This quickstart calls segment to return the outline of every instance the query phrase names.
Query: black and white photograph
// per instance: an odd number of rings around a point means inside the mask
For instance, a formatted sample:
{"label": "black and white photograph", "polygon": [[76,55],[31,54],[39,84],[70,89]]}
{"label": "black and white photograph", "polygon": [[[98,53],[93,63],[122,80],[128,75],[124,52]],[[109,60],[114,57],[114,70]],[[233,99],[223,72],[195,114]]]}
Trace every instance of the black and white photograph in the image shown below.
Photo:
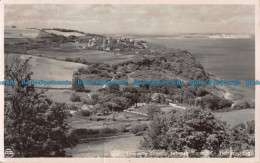
{"label": "black and white photograph", "polygon": [[120,158],[169,158],[174,159],[187,157],[189,162],[194,158],[217,158],[236,159],[242,158],[249,159],[258,156],[256,136],[256,118],[257,100],[256,89],[260,83],[257,77],[256,60],[256,13],[258,6],[254,4],[149,4],[145,3],[127,4],[90,4],[84,3],[76,4],[23,4],[5,3],[4,7],[3,48],[3,75],[0,84],[4,91],[1,97],[3,104],[3,132],[4,158],[86,158]]}

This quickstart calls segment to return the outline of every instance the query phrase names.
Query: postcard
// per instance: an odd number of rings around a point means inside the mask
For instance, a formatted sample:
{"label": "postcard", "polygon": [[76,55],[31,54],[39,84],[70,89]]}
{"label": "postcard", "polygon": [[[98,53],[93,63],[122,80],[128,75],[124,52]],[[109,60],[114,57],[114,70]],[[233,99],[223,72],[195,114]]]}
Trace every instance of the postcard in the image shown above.
{"label": "postcard", "polygon": [[51,1],[23,0],[19,1],[3,0],[1,4],[1,76],[0,80],[1,104],[1,162],[143,162],[259,162],[259,121],[259,89],[260,85],[259,52],[259,1],[254,0],[226,1],[161,1],[155,0],[127,1],[117,0],[105,1],[83,0],[75,1],[59,0]]}

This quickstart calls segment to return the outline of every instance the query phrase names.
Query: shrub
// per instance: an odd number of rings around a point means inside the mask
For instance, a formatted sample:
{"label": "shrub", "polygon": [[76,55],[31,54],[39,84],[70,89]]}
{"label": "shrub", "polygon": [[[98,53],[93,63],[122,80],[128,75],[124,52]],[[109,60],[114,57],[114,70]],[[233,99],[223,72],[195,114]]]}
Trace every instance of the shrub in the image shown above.
{"label": "shrub", "polygon": [[[82,80],[78,78],[80,77],[78,77],[74,75],[73,74],[72,86],[72,90],[75,90],[77,92],[81,92],[85,91],[85,87],[81,84],[77,84],[79,83],[77,82]],[[76,74],[75,72],[74,74]]]}
{"label": "shrub", "polygon": [[94,103],[94,101],[92,100],[86,99],[84,99],[82,100],[84,104],[91,105],[95,104]]}
{"label": "shrub", "polygon": [[74,60],[72,58],[68,57],[66,57],[65,60],[66,61],[72,62]]}
{"label": "shrub", "polygon": [[212,153],[212,156],[216,156],[220,150],[227,147],[230,141],[229,138],[229,130],[227,125],[223,122],[215,118],[214,114],[208,110],[204,110],[195,108],[192,108],[183,112],[173,112],[166,114],[161,115],[157,115],[150,124],[150,127],[147,135],[141,143],[141,147],[151,149],[170,149],[179,152],[183,151],[187,149],[194,150],[200,152],[206,149],[211,149]]}
{"label": "shrub", "polygon": [[196,92],[196,95],[201,97],[206,95],[210,93],[205,89],[200,87],[199,87]]}
{"label": "shrub", "polygon": [[117,129],[111,128],[105,128],[101,129],[99,133],[102,134],[116,134],[117,133]]}
{"label": "shrub", "polygon": [[237,152],[241,151],[248,150],[252,149],[253,146],[255,146],[255,136],[254,132],[255,128],[255,122],[253,121],[249,121],[246,123],[242,123],[238,124],[231,128],[230,143],[232,147],[233,150]]}
{"label": "shrub", "polygon": [[73,104],[69,104],[68,107],[69,110],[78,110],[80,108],[78,107],[77,106]]}
{"label": "shrub", "polygon": [[218,106],[221,110],[223,108],[227,108],[231,107],[232,103],[231,101],[225,99],[221,99]]}
{"label": "shrub", "polygon": [[78,56],[77,58],[73,58],[73,62],[79,62],[80,60],[80,58]]}
{"label": "shrub", "polygon": [[152,120],[156,115],[161,113],[161,109],[157,106],[156,105],[152,105],[148,107],[148,113],[147,114],[149,119]]}
{"label": "shrub", "polygon": [[246,101],[241,101],[239,102],[233,106],[233,108],[238,109],[246,109],[251,108],[250,104]]}
{"label": "shrub", "polygon": [[142,123],[143,124],[138,124],[131,127],[129,131],[134,134],[138,134],[142,133],[148,129],[148,126],[146,124]]}
{"label": "shrub", "polygon": [[104,118],[96,117],[90,117],[89,120],[92,121],[101,121],[106,120]]}
{"label": "shrub", "polygon": [[128,130],[129,125],[125,124],[120,125],[117,129],[119,132],[129,132],[129,128]]}
{"label": "shrub", "polygon": [[99,131],[97,130],[90,129],[86,129],[80,128],[82,129],[74,129],[71,133],[72,136],[77,136],[75,137],[81,136],[94,135],[99,134]]}
{"label": "shrub", "polygon": [[87,64],[87,62],[85,58],[82,58],[78,61],[83,64]]}
{"label": "shrub", "polygon": [[91,112],[87,110],[82,110],[78,113],[82,116],[89,117],[91,114]]}
{"label": "shrub", "polygon": [[78,72],[81,74],[88,74],[89,72],[87,68],[81,67],[78,69]]}
{"label": "shrub", "polygon": [[75,102],[80,102],[81,101],[80,96],[74,93],[73,93],[70,98],[70,101]]}

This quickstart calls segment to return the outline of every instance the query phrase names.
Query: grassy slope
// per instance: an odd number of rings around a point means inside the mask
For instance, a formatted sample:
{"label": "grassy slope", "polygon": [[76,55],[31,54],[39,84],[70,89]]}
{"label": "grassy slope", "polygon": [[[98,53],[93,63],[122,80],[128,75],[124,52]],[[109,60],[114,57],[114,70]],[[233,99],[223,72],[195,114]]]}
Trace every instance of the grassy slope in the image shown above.
{"label": "grassy slope", "polygon": [[227,112],[221,113],[214,113],[215,116],[221,120],[226,121],[229,125],[233,126],[239,123],[244,123],[248,121],[254,120],[255,118],[255,109],[246,109],[242,110],[239,110]]}
{"label": "grassy slope", "polygon": [[23,29],[13,28],[11,29],[5,29],[4,32],[4,38],[36,38],[39,32],[38,30],[32,29]]}
{"label": "grassy slope", "polygon": [[37,56],[41,55],[43,57],[55,57],[56,59],[65,60],[65,58],[69,57],[72,58],[85,58],[88,63],[103,63],[110,64],[123,62],[128,60],[132,60],[133,56],[134,55],[123,55],[117,54],[115,57],[114,53],[104,51],[90,50],[86,50],[74,48],[66,49],[68,48],[63,49],[62,47],[59,47],[55,48],[50,48],[38,49],[30,50],[29,49],[28,54],[33,55],[37,55]]}
{"label": "grassy slope", "polygon": [[[69,80],[67,81],[72,81],[72,76],[73,72],[77,70],[80,67],[87,67],[87,65],[82,64],[78,63],[68,62],[51,59],[47,58],[32,56],[30,63],[32,66],[33,73],[32,78],[34,80],[44,80],[48,81],[52,80],[59,81],[64,81]],[[66,85],[56,86],[54,85],[50,87],[59,88],[71,88],[71,85]],[[31,56],[26,55],[8,54],[8,56],[21,56],[21,58],[27,58]]]}

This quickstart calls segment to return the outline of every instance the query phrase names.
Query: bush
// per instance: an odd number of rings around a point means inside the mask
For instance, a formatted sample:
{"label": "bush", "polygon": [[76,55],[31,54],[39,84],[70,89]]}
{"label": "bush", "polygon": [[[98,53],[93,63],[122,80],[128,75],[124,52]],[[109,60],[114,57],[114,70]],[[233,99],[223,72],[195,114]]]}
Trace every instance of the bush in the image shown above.
{"label": "bush", "polygon": [[111,128],[106,128],[102,129],[98,132],[101,134],[116,134],[117,133],[117,129]]}
{"label": "bush", "polygon": [[120,125],[117,129],[119,132],[129,132],[129,128],[128,130],[129,125],[125,124]]}
{"label": "bush", "polygon": [[89,105],[93,105],[94,103],[94,101],[92,100],[87,99],[84,99],[81,101],[85,104]]}
{"label": "bush", "polygon": [[79,80],[80,81],[82,80],[78,78],[80,77],[74,76],[76,75],[76,71],[73,76],[72,85],[72,90],[75,90],[77,92],[84,92],[85,91],[85,87],[81,84],[78,84]]}
{"label": "bush", "polygon": [[91,112],[87,110],[82,110],[78,113],[82,116],[89,117],[91,114]]}
{"label": "bush", "polygon": [[89,120],[92,121],[101,121],[106,120],[104,118],[96,117],[90,117]]}
{"label": "bush", "polygon": [[253,121],[249,121],[246,123],[242,123],[238,124],[231,128],[230,143],[232,147],[233,150],[237,152],[244,151],[244,150],[248,150],[253,149],[251,148],[255,146],[255,136],[254,132],[255,128],[255,122]]}
{"label": "bush", "polygon": [[73,93],[70,98],[70,101],[75,102],[80,102],[81,101],[80,96],[74,93]]}
{"label": "bush", "polygon": [[181,112],[176,111],[161,115],[157,115],[150,124],[150,127],[147,135],[141,143],[141,147],[149,149],[170,149],[179,152],[183,151],[187,149],[194,150],[197,152],[200,152],[206,149],[211,149],[212,155],[213,157],[217,155],[221,149],[229,148],[228,147],[230,141],[229,136],[230,130],[227,125],[223,122],[215,118],[214,114],[208,110],[204,110],[195,108],[191,108],[191,109]]}
{"label": "bush", "polygon": [[73,58],[73,62],[77,62],[77,64],[80,60],[80,58],[78,56],[77,58]]}
{"label": "bush", "polygon": [[251,108],[250,104],[246,101],[241,101],[239,102],[232,107],[239,110],[240,109],[246,109]]}
{"label": "bush", "polygon": [[72,58],[68,57],[66,57],[65,60],[66,61],[72,62],[74,60]]}
{"label": "bush", "polygon": [[79,108],[79,107],[73,104],[70,104],[67,106],[69,110],[73,110],[77,111]]}
{"label": "bush", "polygon": [[205,89],[200,87],[199,87],[196,92],[196,95],[200,97],[204,96],[210,93]]}
{"label": "bush", "polygon": [[81,74],[88,74],[89,72],[87,68],[81,67],[78,69],[78,72]]}
{"label": "bush", "polygon": [[153,120],[153,119],[156,115],[161,113],[161,109],[156,105],[152,105],[148,107],[148,113],[147,114],[149,119],[152,120]]}
{"label": "bush", "polygon": [[83,64],[87,64],[87,62],[85,58],[82,58],[78,61]]}
{"label": "bush", "polygon": [[231,101],[225,99],[221,99],[218,105],[218,106],[221,110],[223,108],[227,108],[231,107],[232,103]]}
{"label": "bush", "polygon": [[142,133],[148,129],[148,126],[146,124],[142,123],[143,124],[138,124],[131,127],[129,131],[134,134],[138,134]]}
{"label": "bush", "polygon": [[88,129],[84,129],[80,128],[82,129],[74,129],[71,133],[72,136],[77,136],[75,137],[81,136],[94,135],[99,134],[99,131],[98,130]]}

